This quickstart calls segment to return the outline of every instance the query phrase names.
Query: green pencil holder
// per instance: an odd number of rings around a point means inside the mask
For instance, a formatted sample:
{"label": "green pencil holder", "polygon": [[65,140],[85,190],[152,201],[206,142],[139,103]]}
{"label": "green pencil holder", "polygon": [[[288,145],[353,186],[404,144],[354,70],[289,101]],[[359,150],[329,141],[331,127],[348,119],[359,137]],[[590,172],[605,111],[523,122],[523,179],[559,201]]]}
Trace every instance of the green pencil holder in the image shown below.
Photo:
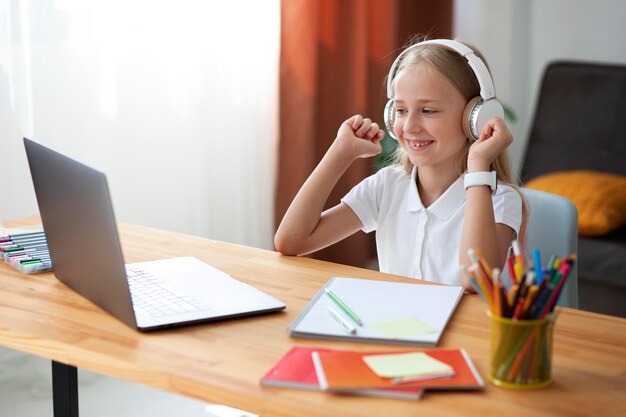
{"label": "green pencil holder", "polygon": [[551,384],[551,375],[553,332],[555,317],[551,314],[546,319],[530,320],[514,320],[493,315],[488,312],[491,322],[490,371],[490,380],[494,385],[505,388],[523,390],[543,388]]}

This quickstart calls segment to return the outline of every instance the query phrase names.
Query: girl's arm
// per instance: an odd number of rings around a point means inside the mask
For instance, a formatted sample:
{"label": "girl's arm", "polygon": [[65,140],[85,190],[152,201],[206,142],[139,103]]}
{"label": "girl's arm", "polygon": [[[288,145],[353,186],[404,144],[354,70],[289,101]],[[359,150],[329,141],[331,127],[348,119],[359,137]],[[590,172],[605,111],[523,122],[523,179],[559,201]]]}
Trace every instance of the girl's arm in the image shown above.
{"label": "girl's arm", "polygon": [[285,214],[279,226],[274,239],[276,248],[279,252],[289,255],[300,255],[310,253],[328,246],[354,233],[363,227],[360,220],[348,206],[341,203],[321,213],[329,195],[339,179],[355,159],[377,155],[382,149],[380,142],[384,134],[377,124],[356,114],[341,125],[336,138],[320,162],[299,191]]}
{"label": "girl's arm", "polygon": [[[492,268],[496,267],[502,270],[506,260],[507,251],[514,236],[514,230],[504,224],[496,224],[494,215],[491,189],[487,186],[469,187],[466,191],[466,206],[460,246],[459,261],[461,265],[470,265],[471,261],[467,254],[469,249],[479,248],[482,255]],[[468,157],[467,172],[474,172],[489,171],[491,163],[512,143],[512,136],[505,123],[500,117],[494,117],[485,126],[478,140],[471,145]],[[473,291],[468,282],[463,282],[465,288]]]}

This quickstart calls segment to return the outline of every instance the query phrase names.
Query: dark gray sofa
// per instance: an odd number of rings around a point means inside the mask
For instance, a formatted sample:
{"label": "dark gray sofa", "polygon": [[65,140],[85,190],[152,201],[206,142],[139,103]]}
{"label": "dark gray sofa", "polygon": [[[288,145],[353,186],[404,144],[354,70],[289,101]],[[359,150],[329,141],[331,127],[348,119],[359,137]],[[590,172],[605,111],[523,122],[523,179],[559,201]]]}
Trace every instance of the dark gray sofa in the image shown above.
{"label": "dark gray sofa", "polygon": [[[552,63],[545,69],[522,170],[521,178],[522,184],[540,175],[556,171],[589,170],[617,174],[626,177],[626,66],[605,64],[561,61]],[[579,301],[580,309],[626,317],[626,225],[608,234],[597,237],[579,237],[578,247]]]}

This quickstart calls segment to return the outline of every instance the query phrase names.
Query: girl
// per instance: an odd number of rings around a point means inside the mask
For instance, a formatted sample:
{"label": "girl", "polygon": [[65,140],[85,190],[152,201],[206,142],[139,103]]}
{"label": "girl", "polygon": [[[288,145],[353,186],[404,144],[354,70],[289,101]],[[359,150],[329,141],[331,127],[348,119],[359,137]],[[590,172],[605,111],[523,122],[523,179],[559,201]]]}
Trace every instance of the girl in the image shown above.
{"label": "girl", "polygon": [[[501,117],[490,117],[480,126],[468,124],[476,112],[466,105],[482,92],[484,86],[492,83],[487,69],[479,52],[457,41],[439,40],[418,43],[408,47],[393,64],[388,81],[389,109],[388,128],[399,142],[395,165],[381,170],[356,186],[335,206],[322,212],[326,200],[340,177],[354,160],[373,156],[381,152],[380,140],[385,136],[379,125],[359,115],[349,118],[340,127],[336,138],[319,164],[299,191],[286,213],[275,235],[275,244],[278,251],[289,256],[307,254],[328,246],[360,230],[367,232],[375,230],[380,271],[471,288],[459,272],[459,264],[469,265],[468,248],[479,248],[491,266],[503,268],[510,243],[514,238],[523,237],[522,222],[526,211],[521,194],[511,183],[505,150],[512,142],[512,136]],[[461,55],[462,49],[472,53],[469,59]]]}

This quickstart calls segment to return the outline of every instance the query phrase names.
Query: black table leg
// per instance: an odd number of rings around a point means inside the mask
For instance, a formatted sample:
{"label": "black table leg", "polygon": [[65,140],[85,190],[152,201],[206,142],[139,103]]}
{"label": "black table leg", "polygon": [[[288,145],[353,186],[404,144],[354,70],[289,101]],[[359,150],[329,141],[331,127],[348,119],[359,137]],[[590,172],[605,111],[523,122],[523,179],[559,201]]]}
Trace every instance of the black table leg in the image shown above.
{"label": "black table leg", "polygon": [[53,413],[54,417],[78,417],[78,393],[77,368],[54,361],[52,361],[52,374],[53,396]]}

